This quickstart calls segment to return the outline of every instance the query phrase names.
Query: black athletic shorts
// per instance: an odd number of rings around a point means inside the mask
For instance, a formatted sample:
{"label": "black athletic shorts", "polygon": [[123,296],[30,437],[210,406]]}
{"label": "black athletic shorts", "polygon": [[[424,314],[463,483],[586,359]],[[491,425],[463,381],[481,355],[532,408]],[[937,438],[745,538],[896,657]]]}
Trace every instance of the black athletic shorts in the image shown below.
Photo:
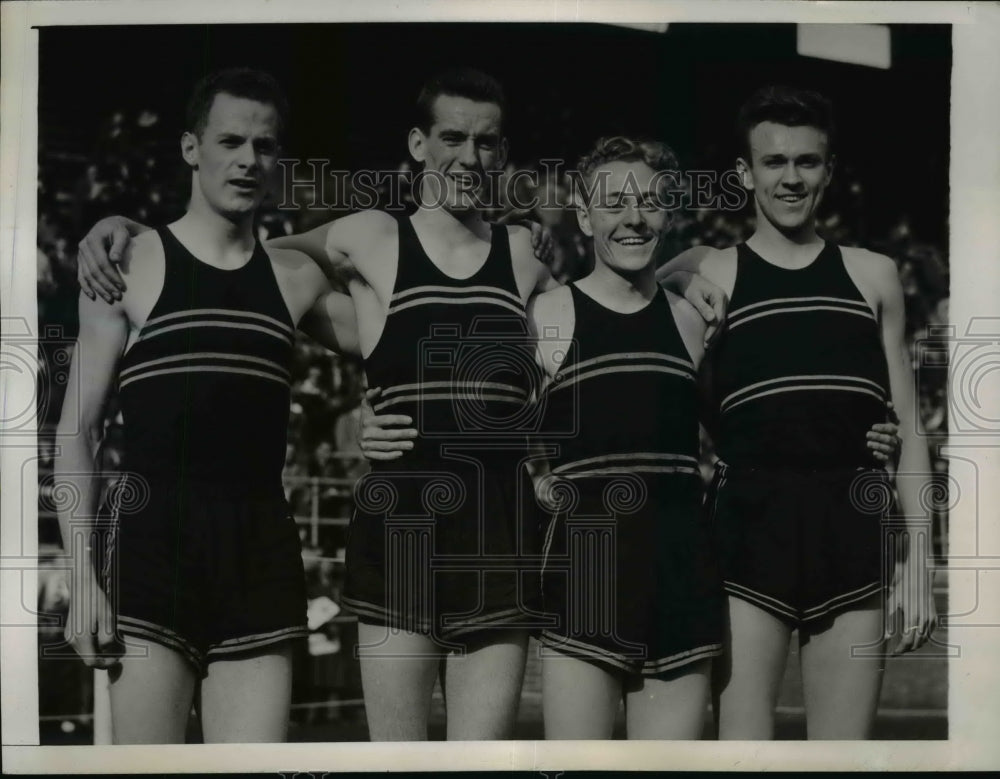
{"label": "black athletic shorts", "polygon": [[[113,492],[109,501],[115,520],[104,570],[105,585],[116,611],[118,632],[147,639],[179,652],[204,676],[209,661],[236,658],[240,653],[307,635],[305,582],[298,532],[281,489],[252,495],[246,487],[211,484],[166,485],[145,480],[144,485],[128,484],[138,476],[130,475]],[[127,510],[121,495],[130,494],[143,504]]]}
{"label": "black athletic shorts", "polygon": [[455,638],[502,626],[530,629],[539,621],[538,513],[531,509],[533,495],[530,478],[518,458],[470,452],[468,458],[399,465],[395,463],[379,464],[355,485],[355,510],[349,529],[346,553],[346,579],[342,603],[363,621],[427,636],[445,646],[462,647],[465,643]]}
{"label": "black athletic shorts", "polygon": [[882,522],[892,505],[892,490],[884,470],[857,468],[825,469],[762,469],[731,466],[719,462],[706,499],[706,508],[714,523],[726,591],[794,625],[810,622],[849,608],[884,589],[886,561]]}
{"label": "black athletic shorts", "polygon": [[553,514],[544,540],[545,564],[542,583],[544,611],[557,618],[556,624],[541,631],[543,651],[553,650],[619,672],[655,677],[722,653],[725,598],[709,531],[702,519],[703,484],[698,474],[648,479],[644,499],[634,507],[615,504],[616,482],[615,476],[574,480],[579,500],[570,511]]}

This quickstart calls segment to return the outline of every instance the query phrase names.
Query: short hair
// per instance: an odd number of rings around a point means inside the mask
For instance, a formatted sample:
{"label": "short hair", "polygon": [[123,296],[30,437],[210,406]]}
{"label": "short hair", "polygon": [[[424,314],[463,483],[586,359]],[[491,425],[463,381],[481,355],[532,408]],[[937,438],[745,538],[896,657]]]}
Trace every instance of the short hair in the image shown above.
{"label": "short hair", "polygon": [[208,74],[197,82],[188,103],[186,113],[186,128],[200,138],[207,124],[209,113],[216,95],[223,93],[239,98],[249,99],[274,106],[278,114],[279,134],[283,133],[287,122],[288,112],[288,103],[280,86],[275,78],[266,72],[250,68],[241,67],[224,69]]}
{"label": "short hair", "polygon": [[589,180],[598,168],[610,162],[643,162],[656,172],[678,170],[678,161],[672,149],[666,144],[656,140],[640,138],[636,139],[620,135],[600,138],[589,152],[579,159],[576,172],[582,182]]}
{"label": "short hair", "polygon": [[492,103],[499,106],[503,118],[506,114],[506,101],[502,86],[495,78],[481,71],[466,67],[459,67],[440,72],[426,81],[422,87],[417,100],[415,123],[423,132],[428,133],[434,121],[434,102],[441,95],[460,97],[479,102]]}
{"label": "short hair", "polygon": [[770,85],[757,90],[741,107],[737,119],[738,147],[741,153],[749,162],[751,153],[749,139],[751,131],[759,124],[768,121],[787,126],[810,126],[822,131],[827,137],[828,154],[832,153],[835,130],[832,103],[817,91],[779,85]]}

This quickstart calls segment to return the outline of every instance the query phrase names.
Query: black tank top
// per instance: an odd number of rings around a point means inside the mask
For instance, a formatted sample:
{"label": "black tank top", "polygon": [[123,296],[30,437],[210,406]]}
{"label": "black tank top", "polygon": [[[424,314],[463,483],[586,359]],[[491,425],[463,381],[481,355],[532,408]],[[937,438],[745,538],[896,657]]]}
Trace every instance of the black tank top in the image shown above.
{"label": "black tank top", "polygon": [[814,261],[803,269],[789,270],[768,263],[745,244],[738,245],[737,275],[729,309],[727,328],[713,354],[714,400],[717,411],[717,452],[725,462],[741,466],[770,465],[793,467],[854,467],[872,464],[864,436],[873,423],[885,421],[888,392],[887,366],[876,317],[846,271],[839,247],[828,241]]}
{"label": "black tank top", "polygon": [[565,361],[546,391],[544,431],[547,445],[558,445],[559,453],[549,458],[552,472],[571,479],[598,477],[597,483],[614,474],[637,474],[650,483],[668,484],[678,475],[699,475],[699,437],[696,371],[679,333],[667,298],[661,288],[645,308],[629,314],[615,312],[598,303],[574,284],[569,286],[575,309],[575,330]]}
{"label": "black tank top", "polygon": [[165,272],[162,291],[137,339],[121,360],[119,379],[127,468],[155,480],[210,482],[252,491],[280,491],[289,413],[291,356],[293,351],[294,327],[266,252],[257,244],[248,263],[237,270],[222,270],[196,259],[166,227],[157,230],[164,248]]}
{"label": "black tank top", "polygon": [[515,281],[506,226],[492,226],[491,247],[485,263],[473,276],[459,281],[442,272],[425,253],[408,216],[397,216],[399,239],[397,275],[385,326],[377,345],[365,362],[369,386],[383,388],[381,399],[373,406],[376,414],[405,414],[411,416],[419,435],[408,455],[390,463],[393,469],[417,467],[440,456],[442,443],[457,442],[464,444],[503,440],[524,443],[533,410],[527,405],[533,380],[537,377],[533,347],[527,333],[526,316]]}

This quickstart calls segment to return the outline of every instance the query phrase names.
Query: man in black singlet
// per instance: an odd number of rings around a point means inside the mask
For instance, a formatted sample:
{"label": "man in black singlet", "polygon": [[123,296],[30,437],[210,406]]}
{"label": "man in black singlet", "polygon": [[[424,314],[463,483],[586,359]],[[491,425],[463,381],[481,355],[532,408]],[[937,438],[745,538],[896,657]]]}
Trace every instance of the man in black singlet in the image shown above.
{"label": "man in black singlet", "polygon": [[[300,249],[341,276],[353,297],[369,385],[383,390],[376,407],[385,425],[417,423],[419,430],[411,455],[364,478],[356,492],[358,511],[350,529],[345,600],[359,615],[360,658],[370,736],[375,740],[426,739],[430,696],[443,659],[448,739],[509,738],[519,698],[535,587],[520,561],[526,553],[523,508],[517,498],[523,473],[522,409],[528,397],[533,363],[523,309],[531,296],[556,286],[547,268],[535,257],[528,229],[489,225],[480,210],[486,174],[503,168],[508,146],[502,132],[504,97],[498,82],[485,74],[461,68],[428,80],[418,100],[418,117],[407,138],[411,155],[423,168],[420,207],[411,217],[374,211],[356,213],[301,235],[275,239],[268,246]],[[390,450],[409,445],[404,431],[392,430],[369,447]],[[98,244],[103,244],[108,231],[95,229]],[[397,456],[376,451],[374,460]],[[106,263],[99,249],[96,264]]]}
{"label": "man in black singlet", "polygon": [[[331,290],[322,270],[306,255],[289,249],[265,249],[254,239],[254,218],[276,164],[287,104],[272,77],[253,70],[228,70],[205,77],[194,90],[180,150],[191,171],[192,194],[186,214],[175,223],[136,237],[120,265],[128,289],[111,306],[80,295],[80,330],[70,372],[81,396],[66,400],[58,429],[65,442],[56,461],[56,480],[77,492],[78,503],[59,512],[63,541],[73,557],[72,594],[65,636],[89,665],[110,670],[113,737],[116,743],[181,743],[197,688],[205,742],[284,741],[291,690],[291,640],[306,635],[304,581],[298,536],[283,493],[281,479],[289,412],[290,369],[295,327],[302,326],[328,347],[356,352],[357,336],[351,299]],[[124,422],[126,473],[109,501],[115,514],[112,545],[102,572],[95,571],[91,523],[100,497],[96,455],[103,438],[104,409],[117,383]],[[114,637],[125,636],[124,653]]]}
{"label": "man in black singlet", "polygon": [[[753,193],[757,228],[747,243],[721,251],[697,246],[671,261],[660,272],[695,271],[721,287],[730,300],[727,328],[710,355],[714,439],[720,459],[706,503],[716,521],[729,611],[729,650],[714,679],[721,693],[717,713],[721,738],[772,738],[774,711],[792,630],[799,630],[808,738],[870,738],[881,684],[884,611],[900,609],[903,633],[893,651],[911,651],[926,641],[936,621],[927,568],[929,544],[920,495],[931,475],[927,448],[915,433],[913,376],[904,337],[903,293],[893,261],[882,255],[825,241],[816,233],[816,212],[834,169],[831,105],[815,92],[773,86],[756,92],[741,109],[739,127],[742,149],[737,165],[744,186]],[[885,472],[873,464],[863,442],[871,425],[884,421],[890,399],[900,418],[899,496],[910,548],[897,552],[894,571],[883,572],[883,528],[890,491]],[[884,584],[893,579],[887,607]]]}
{"label": "man in black singlet", "polygon": [[[538,357],[548,379],[542,401],[545,419],[537,439],[551,454],[540,463],[539,498],[553,510],[544,530],[543,608],[555,621],[541,632],[545,738],[564,739],[611,738],[619,706],[624,699],[629,739],[700,739],[710,695],[710,659],[722,653],[724,598],[709,535],[701,519],[703,487],[700,471],[697,371],[703,355],[706,322],[686,300],[659,287],[654,274],[671,219],[663,175],[678,170],[672,151],[662,143],[617,137],[600,139],[580,163],[580,228],[595,241],[595,271],[573,284],[537,296],[529,307],[529,320],[538,339]],[[569,419],[580,419],[575,436],[548,435],[570,429]]]}

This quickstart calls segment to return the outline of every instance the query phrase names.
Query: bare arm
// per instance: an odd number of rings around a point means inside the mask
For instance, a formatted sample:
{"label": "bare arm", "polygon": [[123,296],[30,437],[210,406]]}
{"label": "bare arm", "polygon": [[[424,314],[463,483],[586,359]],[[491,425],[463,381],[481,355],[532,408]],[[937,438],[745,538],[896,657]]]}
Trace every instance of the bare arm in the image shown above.
{"label": "bare arm", "polygon": [[887,361],[892,401],[898,413],[901,444],[899,467],[896,482],[900,505],[906,520],[906,531],[903,542],[898,548],[889,613],[897,607],[902,610],[902,634],[894,652],[901,653],[915,649],[926,641],[936,624],[936,614],[931,590],[932,574],[930,563],[931,547],[931,524],[923,498],[933,476],[926,444],[917,434],[914,377],[905,336],[905,315],[903,291],[894,264],[887,258],[877,255],[868,255],[872,260],[871,277],[879,293],[882,339]]}
{"label": "bare arm", "polygon": [[333,352],[361,357],[354,303],[350,297],[337,291],[329,290],[319,296],[313,305],[303,316],[298,325],[299,329]]}
{"label": "bare arm", "polygon": [[303,233],[269,239],[265,244],[267,248],[288,249],[300,251],[310,257],[323,271],[327,278],[336,279],[336,269],[327,251],[327,240],[330,229],[336,222],[332,221]]}
{"label": "bare arm", "polygon": [[109,303],[120,299],[127,286],[116,264],[120,262],[133,237],[153,228],[121,216],[111,216],[97,222],[79,244],[77,257],[78,269],[77,276],[81,289],[88,298],[95,301],[98,296]]}
{"label": "bare arm", "polygon": [[719,331],[725,319],[728,300],[726,293],[717,283],[705,277],[701,270],[705,259],[712,250],[708,247],[698,246],[687,250],[657,269],[656,276],[658,283],[668,291],[684,297],[696,310],[707,325],[703,344],[708,345]]}
{"label": "bare arm", "polygon": [[[60,444],[55,461],[55,488],[59,494],[71,496],[71,500],[57,500],[60,526],[64,547],[72,562],[70,609],[64,635],[89,666],[106,667],[117,661],[107,653],[113,642],[113,617],[110,604],[98,581],[93,565],[93,518],[97,512],[101,486],[97,455],[103,439],[104,412],[117,372],[117,366],[128,337],[128,322],[121,304],[106,305],[81,294],[79,302],[80,330],[71,364],[69,386],[58,428]],[[79,396],[69,394],[77,390]]]}

